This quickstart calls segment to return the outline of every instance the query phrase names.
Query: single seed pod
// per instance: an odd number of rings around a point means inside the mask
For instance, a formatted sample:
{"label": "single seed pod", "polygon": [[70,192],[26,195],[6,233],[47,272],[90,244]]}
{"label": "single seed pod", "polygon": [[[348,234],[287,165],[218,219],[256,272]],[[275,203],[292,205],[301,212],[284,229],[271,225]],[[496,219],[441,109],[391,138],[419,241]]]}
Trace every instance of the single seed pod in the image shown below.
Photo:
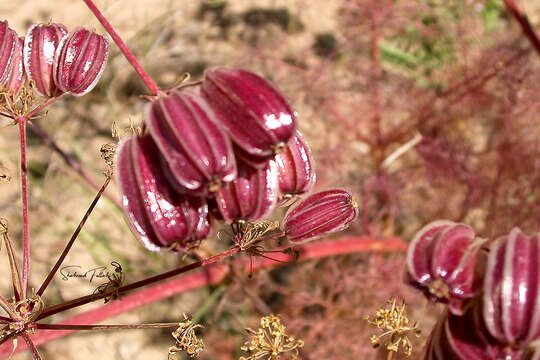
{"label": "single seed pod", "polygon": [[236,163],[230,140],[217,123],[218,114],[214,112],[202,97],[194,93],[182,92],[173,90],[169,95],[159,98],[154,102],[146,105],[144,118],[150,133],[166,162],[165,171],[173,184],[179,184],[175,189],[194,194],[205,195],[220,188],[223,183],[230,182],[236,178]]}
{"label": "single seed pod", "polygon": [[286,214],[282,226],[284,231],[290,241],[294,243],[306,242],[315,238],[344,230],[355,220],[359,213],[358,206],[349,192],[341,189],[334,189],[313,194],[291,207]]}
{"label": "single seed pod", "polygon": [[18,37],[16,32],[10,28],[7,21],[0,21],[0,90],[9,91],[16,95],[19,91],[24,82],[24,71],[22,63],[22,40]]}
{"label": "single seed pod", "polygon": [[482,319],[481,308],[477,307],[472,307],[462,316],[454,315],[448,312],[444,315],[434,328],[429,338],[423,358],[425,360],[493,360],[497,359],[506,360],[522,360],[523,349],[514,349],[498,342],[490,336],[486,329]]}
{"label": "single seed pod", "polygon": [[61,24],[54,24],[35,24],[31,25],[26,34],[24,41],[24,66],[28,79],[34,81],[36,93],[42,96],[51,97],[57,95],[58,90],[53,77],[54,60],[57,48],[60,41],[67,33],[65,26]]}
{"label": "single seed pod", "polygon": [[491,246],[487,262],[483,293],[483,315],[488,329],[491,335],[501,342],[522,347],[528,346],[532,342],[540,338],[540,234],[528,236],[518,228],[513,228],[509,234],[496,240]]}
{"label": "single seed pod", "polygon": [[89,92],[95,87],[101,76],[105,68],[109,53],[109,42],[106,37],[95,33],[80,27],[63,36],[56,50],[54,65],[53,69],[54,75],[54,81],[58,89],[62,92],[69,92],[75,96],[82,96]]}
{"label": "single seed pod", "polygon": [[243,70],[232,70],[220,68],[220,69],[206,71],[201,89],[203,94],[215,111],[221,115],[219,118],[224,129],[238,146],[249,155],[260,158],[268,158],[282,150],[286,143],[294,134],[296,123],[296,116],[280,93],[268,81],[253,73]]}
{"label": "single seed pod", "polygon": [[486,240],[476,237],[474,231],[469,226],[448,221],[434,221],[423,228],[417,233],[409,246],[407,257],[407,273],[410,283],[422,290],[430,300],[448,303],[451,312],[455,314],[461,314],[466,301],[478,293],[481,288],[481,282],[477,272],[480,257],[479,252]]}
{"label": "single seed pod", "polygon": [[159,167],[159,151],[148,134],[142,137],[132,137],[121,144],[118,153],[117,168],[118,180],[123,197],[124,210],[129,223],[137,236],[149,250],[156,251],[164,247],[179,251],[186,251],[198,245],[198,241],[208,236],[210,229],[207,204],[203,199],[186,196],[176,193],[169,185]]}
{"label": "single seed pod", "polygon": [[269,160],[265,168],[261,169],[257,169],[253,168],[241,161],[237,162],[238,172],[237,179],[225,185],[215,193],[215,202],[221,216],[225,222],[230,223],[240,220],[251,221],[256,221],[265,218],[276,206],[278,193],[277,186],[277,169],[274,160]]}
{"label": "single seed pod", "polygon": [[310,148],[298,129],[295,135],[287,143],[285,150],[275,156],[275,160],[278,168],[278,183],[280,192],[283,196],[287,197],[304,194],[310,191],[313,187],[316,177],[314,169],[314,162]]}

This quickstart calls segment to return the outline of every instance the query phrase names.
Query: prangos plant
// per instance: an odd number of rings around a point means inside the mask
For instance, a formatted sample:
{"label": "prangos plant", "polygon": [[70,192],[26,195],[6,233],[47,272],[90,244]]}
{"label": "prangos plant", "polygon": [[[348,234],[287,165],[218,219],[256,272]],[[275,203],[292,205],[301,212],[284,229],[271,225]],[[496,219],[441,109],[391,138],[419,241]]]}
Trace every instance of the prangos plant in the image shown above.
{"label": "prangos plant", "polygon": [[[29,28],[23,42],[6,22],[1,23],[0,83],[2,90],[1,114],[13,120],[20,130],[23,243],[22,265],[18,264],[7,221],[2,218],[0,232],[8,258],[13,288],[12,298],[0,296],[0,306],[6,314],[0,315],[0,344],[12,341],[14,352],[18,345],[17,339],[22,338],[35,359],[42,359],[31,336],[38,330],[101,330],[157,328],[178,328],[172,334],[176,344],[169,349],[171,354],[183,350],[191,356],[201,353],[203,342],[196,337],[195,330],[200,327],[187,316],[180,322],[126,325],[50,324],[42,321],[52,315],[101,299],[112,303],[125,293],[213,263],[237,253],[266,257],[265,252],[292,254],[291,246],[345,229],[358,216],[358,207],[351,194],[342,189],[322,191],[297,201],[282,222],[267,220],[278,205],[307,195],[316,179],[309,145],[296,129],[296,115],[282,95],[271,83],[250,71],[224,68],[206,71],[204,81],[161,90],[150,78],[91,0],[85,0],[150,90],[141,128],[116,146],[108,144],[100,149],[107,166],[106,179],[52,269],[36,292],[29,284],[30,260],[26,131],[27,125],[43,116],[43,110],[68,95],[83,96],[95,87],[105,68],[109,53],[109,43],[106,37],[81,27],[70,32],[61,24],[35,24]],[[45,304],[45,292],[77,239],[91,213],[113,178],[115,173],[122,197],[122,207],[132,231],[147,249],[153,251],[168,250],[185,253],[197,248],[220,222],[230,225],[232,246],[223,252],[176,269],[128,284],[124,284],[125,275],[119,263],[114,274],[92,294],[55,305]],[[265,246],[270,240],[291,241],[289,246],[266,250]],[[302,346],[297,342],[284,346],[289,351]],[[281,328],[280,322],[271,317],[271,326]]]}

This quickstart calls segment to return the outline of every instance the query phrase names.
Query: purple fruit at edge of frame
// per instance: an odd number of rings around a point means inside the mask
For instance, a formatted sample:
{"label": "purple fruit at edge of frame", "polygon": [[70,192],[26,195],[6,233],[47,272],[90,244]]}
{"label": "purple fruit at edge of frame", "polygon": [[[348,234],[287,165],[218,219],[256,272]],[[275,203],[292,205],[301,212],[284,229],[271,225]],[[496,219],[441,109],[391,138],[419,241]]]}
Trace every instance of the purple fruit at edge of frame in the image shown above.
{"label": "purple fruit at edge of frame", "polygon": [[285,196],[290,196],[301,195],[309,192],[313,187],[316,177],[314,167],[314,161],[309,146],[301,133],[297,129],[296,135],[291,138],[283,151],[274,157],[278,167],[278,182],[280,193]]}
{"label": "purple fruit at edge of frame", "polygon": [[438,301],[448,303],[451,312],[459,315],[464,311],[463,307],[469,299],[475,296],[481,290],[481,283],[478,274],[478,268],[481,263],[483,254],[479,251],[486,240],[477,237],[472,229],[467,225],[444,220],[442,221],[435,221],[427,225],[418,232],[410,243],[407,255],[407,276],[410,283],[424,291],[425,295],[433,301]]}
{"label": "purple fruit at edge of frame", "polygon": [[95,33],[81,27],[65,35],[60,41],[56,50],[54,65],[53,70],[54,81],[58,89],[62,92],[69,92],[75,96],[82,96],[91,91],[97,84],[105,68],[109,53],[109,42],[106,37]]}
{"label": "purple fruit at edge of frame", "polygon": [[225,185],[215,193],[215,202],[221,216],[225,222],[230,223],[241,220],[250,221],[256,221],[265,218],[275,207],[277,203],[278,192],[277,187],[277,170],[275,162],[272,160],[267,161],[266,167],[261,169],[255,169],[240,160],[237,163],[238,174],[236,180]]}
{"label": "purple fruit at edge of frame", "polygon": [[483,321],[480,307],[470,307],[463,316],[454,315],[447,311],[435,326],[431,333],[424,353],[423,360],[522,360],[523,349],[514,349],[498,342],[490,336],[485,327]]}
{"label": "purple fruit at edge of frame", "polygon": [[56,50],[61,39],[68,33],[64,25],[52,23],[53,24],[32,24],[28,30],[24,39],[24,48],[23,52],[24,58],[24,66],[28,79],[34,81],[36,93],[42,96],[51,97],[55,96],[59,92],[54,80],[53,73]]}
{"label": "purple fruit at edge of frame", "polygon": [[350,193],[342,189],[334,189],[313,194],[293,205],[287,212],[282,223],[282,227],[288,239],[294,243],[299,243],[308,241],[329,234],[345,230],[358,215],[359,211],[358,206]]}
{"label": "purple fruit at edge of frame", "polygon": [[265,79],[249,71],[237,69],[233,70],[220,68],[213,70],[206,70],[201,88],[203,94],[216,112],[220,113],[221,124],[236,145],[249,155],[263,159],[268,158],[281,151],[283,147],[294,134],[296,127],[296,115],[281,94]]}
{"label": "purple fruit at edge of frame", "polygon": [[184,192],[205,195],[220,188],[223,183],[230,182],[236,178],[236,163],[230,140],[217,123],[218,114],[214,112],[202,97],[195,93],[183,92],[173,90],[169,95],[158,98],[155,102],[147,104],[145,108],[145,122],[166,163],[165,170],[172,183],[178,183],[181,187],[176,187],[177,191],[184,188]]}
{"label": "purple fruit at edge of frame", "polygon": [[528,236],[518,228],[514,228],[508,235],[497,239],[491,246],[487,261],[483,292],[483,314],[486,325],[491,335],[500,341],[516,346],[525,346],[540,338],[540,234]]}
{"label": "purple fruit at edge of frame", "polygon": [[17,95],[25,80],[24,74],[24,70],[22,62],[22,57],[23,41],[18,36],[16,32],[10,28],[7,21],[0,21],[0,89],[11,91],[13,94]]}
{"label": "purple fruit at edge of frame", "polygon": [[198,245],[198,241],[206,237],[210,231],[210,225],[208,217],[208,206],[203,199],[186,196],[174,192],[162,174],[159,165],[159,151],[148,134],[142,137],[133,137],[123,142],[118,151],[118,181],[123,198],[124,211],[132,229],[137,236],[149,250],[155,251],[165,248],[177,251],[186,251]]}

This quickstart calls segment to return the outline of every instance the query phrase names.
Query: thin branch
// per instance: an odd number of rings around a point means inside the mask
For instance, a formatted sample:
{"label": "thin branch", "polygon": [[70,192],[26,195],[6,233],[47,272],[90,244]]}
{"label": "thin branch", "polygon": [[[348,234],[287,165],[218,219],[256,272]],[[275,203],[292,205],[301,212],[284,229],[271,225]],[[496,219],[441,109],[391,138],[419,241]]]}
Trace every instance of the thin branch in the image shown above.
{"label": "thin branch", "polygon": [[42,359],[36,347],[29,336],[29,335],[24,332],[19,335],[23,338],[28,347],[31,351],[34,358],[34,360],[42,360]]}
{"label": "thin branch", "polygon": [[234,246],[223,252],[213,256],[176,269],[133,283],[105,292],[85,296],[60,304],[48,307],[44,309],[37,319],[38,320],[45,318],[60,312],[87,304],[110,296],[114,294],[120,295],[126,292],[171,278],[197,268],[207,266],[227,257],[240,252],[240,246]]}
{"label": "thin branch", "polygon": [[12,321],[15,321],[10,318],[2,316],[0,316],[0,322],[9,323],[14,322]]}
{"label": "thin branch", "polygon": [[157,95],[159,91],[159,87],[157,85],[140,64],[136,58],[116,32],[113,27],[97,7],[92,0],[83,0],[99,21],[110,35],[116,44],[137,73],[148,89],[153,96]]}
{"label": "thin branch", "polygon": [[14,294],[16,301],[21,301],[22,285],[22,281],[17,262],[8,233],[7,233],[2,234],[4,242],[8,256],[11,271]]}
{"label": "thin branch", "polygon": [[63,98],[69,94],[67,93],[63,93],[55,97],[49,99],[31,110],[27,116],[30,120],[32,118],[45,108],[59,101]]}
{"label": "thin branch", "polygon": [[[224,264],[214,264],[201,271],[187,275],[128,294],[116,301],[111,302],[96,309],[90,310],[66,319],[61,323],[77,325],[100,322],[118,315],[175,295],[204,286],[218,284],[226,278],[228,266]],[[311,243],[297,247],[299,253],[298,262],[314,259],[347,254],[370,252],[404,252],[407,248],[407,243],[397,237],[383,240],[377,240],[367,237],[351,237]],[[72,330],[56,331],[38,330],[34,338],[34,343],[39,346],[53,340],[67,335],[73,332]],[[253,264],[253,271],[281,266],[284,264],[264,259],[260,259]],[[0,357],[10,355],[10,349],[6,346],[1,346],[0,351]],[[279,259],[293,261],[293,256],[282,254],[277,254]],[[246,258],[243,262],[245,274],[249,274],[249,262]],[[24,350],[20,345],[16,352]]]}
{"label": "thin branch", "polygon": [[[74,170],[90,185],[98,191],[101,187],[97,181],[88,173],[77,159],[60,148],[58,144],[40,127],[35,123],[33,123],[31,128],[33,132],[41,138],[49,147],[59,154],[66,164]],[[107,192],[105,192],[105,196],[111,200],[114,204],[121,208],[120,201],[115,197]]]}
{"label": "thin branch", "polygon": [[57,261],[36,294],[40,297],[42,295],[52,280],[52,279],[68,254],[79,234],[83,228],[87,220],[94,209],[105,190],[111,181],[111,177],[107,177],[107,179],[98,192],[95,197],[73,234]]}
{"label": "thin branch", "polygon": [[70,330],[77,331],[84,330],[107,330],[130,329],[142,329],[165,328],[177,328],[179,325],[179,323],[163,323],[141,324],[119,324],[87,325],[56,324],[48,324],[36,323],[35,326],[37,329],[56,330]]}
{"label": "thin branch", "polygon": [[526,15],[522,9],[515,0],[504,0],[506,7],[511,14],[520,25],[523,32],[537,52],[540,56],[540,40],[534,29],[528,19]]}
{"label": "thin branch", "polygon": [[18,121],[20,136],[21,174],[22,207],[23,235],[23,253],[22,276],[22,298],[25,299],[27,294],[29,271],[30,245],[29,244],[29,230],[28,207],[28,189],[27,166],[26,149],[27,151],[26,136],[26,126],[27,118],[19,116]]}

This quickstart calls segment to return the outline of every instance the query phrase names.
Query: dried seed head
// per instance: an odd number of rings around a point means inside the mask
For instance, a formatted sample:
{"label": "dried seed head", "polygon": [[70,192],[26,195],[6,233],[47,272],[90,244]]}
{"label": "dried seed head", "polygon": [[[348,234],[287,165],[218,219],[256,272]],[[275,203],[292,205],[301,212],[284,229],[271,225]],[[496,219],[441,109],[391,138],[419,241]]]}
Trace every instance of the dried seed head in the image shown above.
{"label": "dried seed head", "polygon": [[56,50],[60,41],[67,33],[65,26],[61,24],[50,23],[48,24],[33,24],[28,30],[24,40],[24,67],[28,78],[35,82],[35,89],[37,94],[41,96],[52,97],[58,94],[58,89],[54,81],[53,73]]}
{"label": "dried seed head", "polygon": [[193,357],[199,356],[204,348],[204,344],[203,340],[198,338],[195,332],[196,328],[202,328],[203,326],[195,323],[185,314],[183,313],[184,321],[179,323],[179,327],[171,334],[177,343],[173,346],[169,347],[169,359],[171,359],[175,353],[182,351],[186,352],[188,356]]}
{"label": "dried seed head", "polygon": [[58,89],[63,92],[69,92],[75,96],[81,96],[91,91],[97,84],[105,68],[109,53],[109,42],[106,37],[99,35],[84,28],[80,27],[62,37],[56,51],[54,65],[54,81]]}
{"label": "dried seed head", "polygon": [[118,145],[115,143],[108,143],[103,145],[100,149],[101,157],[111,169],[114,165],[114,161],[116,152]]}
{"label": "dried seed head", "polygon": [[261,318],[260,327],[257,331],[247,328],[246,330],[251,337],[240,349],[250,354],[248,357],[241,356],[238,360],[279,360],[283,356],[288,356],[289,359],[294,360],[298,359],[299,354],[298,349],[304,346],[303,340],[294,337],[287,334],[286,327],[282,324],[279,316],[271,315]]}
{"label": "dried seed head", "polygon": [[373,335],[369,338],[373,347],[377,348],[384,345],[387,350],[391,352],[398,352],[401,347],[404,353],[408,358],[412,353],[412,345],[409,336],[420,336],[420,331],[417,323],[411,323],[405,311],[405,302],[403,301],[401,305],[397,305],[396,299],[392,298],[388,302],[389,307],[378,309],[375,317],[371,320],[368,315],[366,319],[368,323],[375,326],[384,332],[381,336]]}
{"label": "dried seed head", "polygon": [[9,182],[11,179],[11,175],[10,177],[9,172],[7,168],[5,167],[0,163],[0,182],[4,181],[5,182]]}
{"label": "dried seed head", "polygon": [[119,297],[118,289],[124,284],[125,280],[125,273],[124,273],[121,265],[118,262],[114,261],[110,263],[114,270],[115,271],[107,273],[108,282],[102,284],[95,289],[94,294],[110,294],[104,297],[104,302],[107,303],[112,300],[118,299]]}
{"label": "dried seed head", "polygon": [[282,226],[288,239],[295,243],[304,242],[333,233],[345,230],[358,215],[358,207],[351,194],[345,190],[339,189],[324,191],[312,195],[292,206],[288,211],[283,221]]}

